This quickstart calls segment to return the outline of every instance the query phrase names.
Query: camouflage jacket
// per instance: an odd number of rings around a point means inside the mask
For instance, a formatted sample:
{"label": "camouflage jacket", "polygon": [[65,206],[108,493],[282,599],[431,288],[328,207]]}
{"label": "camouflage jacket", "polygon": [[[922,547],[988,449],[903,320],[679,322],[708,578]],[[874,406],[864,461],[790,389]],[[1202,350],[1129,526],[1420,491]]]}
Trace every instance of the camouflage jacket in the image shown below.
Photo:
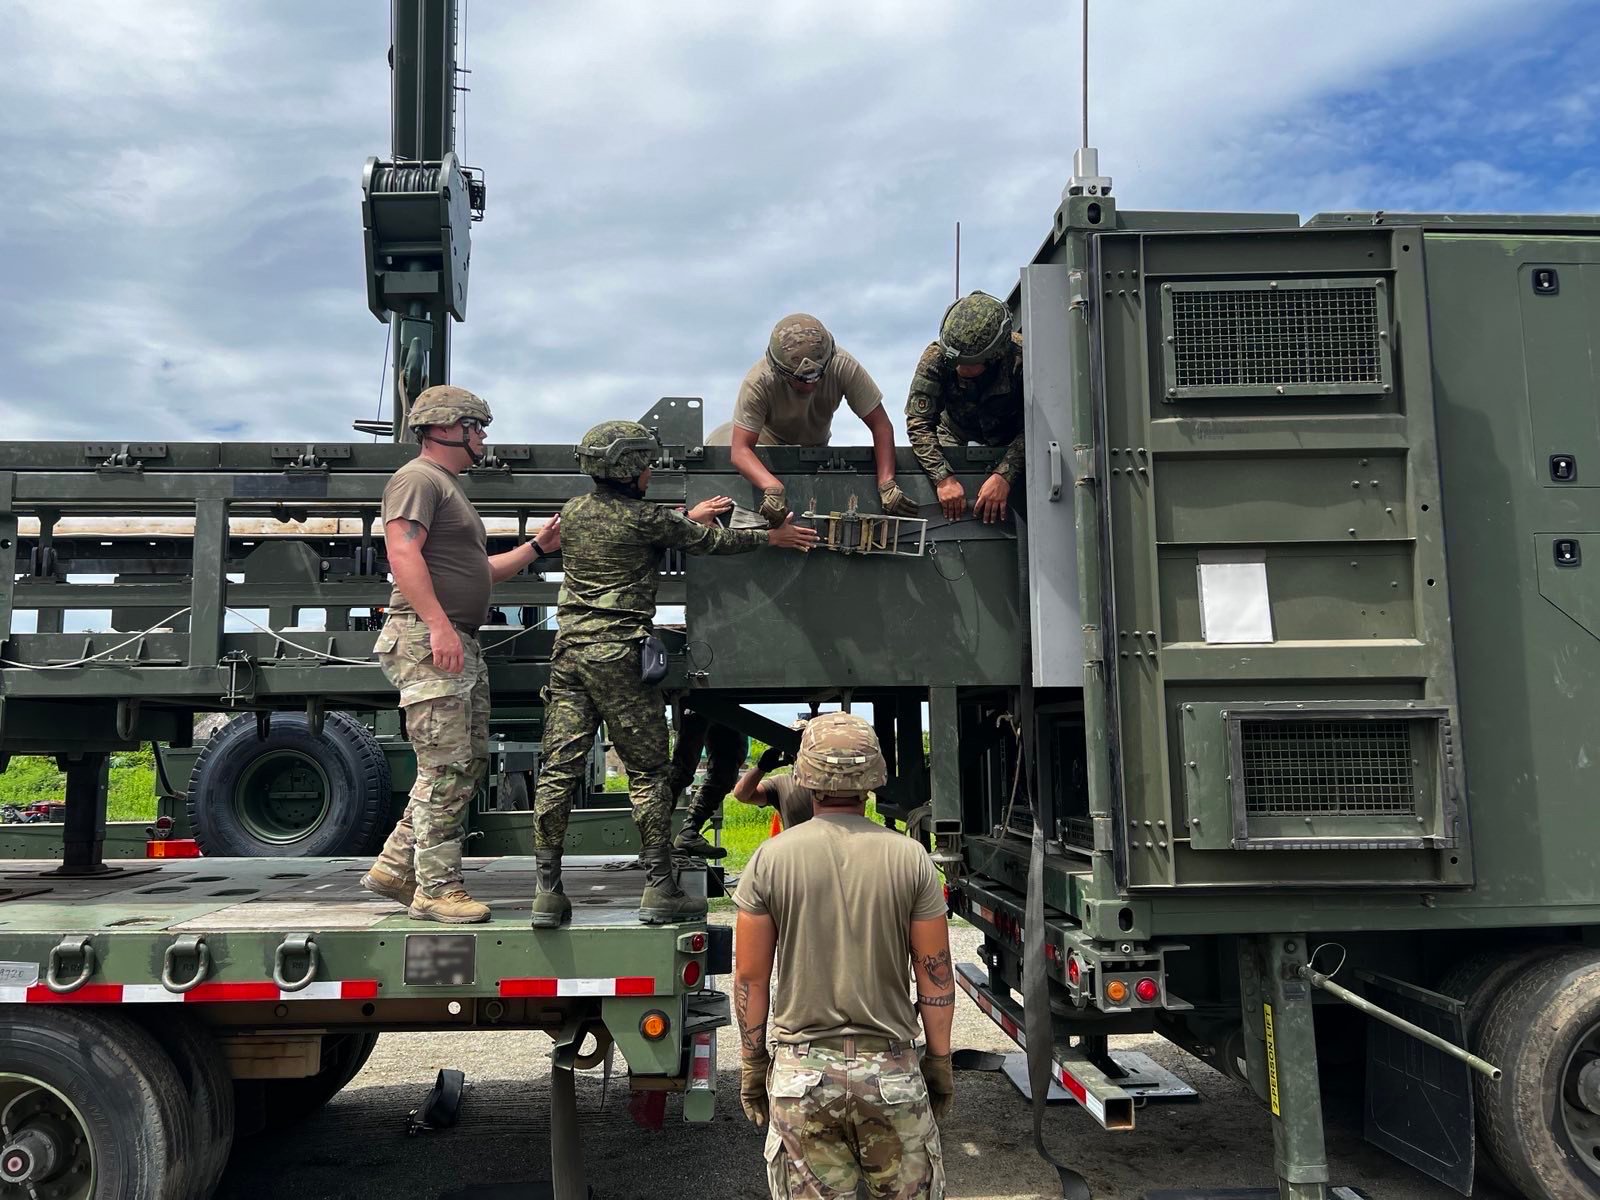
{"label": "camouflage jacket", "polygon": [[928,345],[915,370],[906,409],[907,430],[912,449],[928,476],[937,483],[953,472],[940,447],[975,442],[989,446],[1007,446],[1005,454],[993,471],[1014,485],[1021,477],[1025,463],[1022,344],[1020,335],[1013,334],[1012,353],[989,366],[984,374],[973,380],[960,379],[953,364],[946,360],[937,342]]}
{"label": "camouflage jacket", "polygon": [[658,575],[664,550],[675,547],[691,554],[734,554],[756,550],[766,544],[766,530],[732,530],[701,525],[675,510],[601,487],[566,503],[561,514],[561,551],[564,577],[558,600],[558,642],[566,646],[642,639],[650,633],[655,612]]}

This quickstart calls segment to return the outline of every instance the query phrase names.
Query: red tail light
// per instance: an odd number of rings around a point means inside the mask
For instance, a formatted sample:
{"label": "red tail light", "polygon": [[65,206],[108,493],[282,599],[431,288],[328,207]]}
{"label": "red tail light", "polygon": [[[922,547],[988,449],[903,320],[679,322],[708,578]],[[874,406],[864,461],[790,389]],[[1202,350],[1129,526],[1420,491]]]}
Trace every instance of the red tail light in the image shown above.
{"label": "red tail light", "polygon": [[682,979],[685,986],[693,987],[700,981],[702,974],[701,965],[696,961],[691,961],[685,964],[682,973]]}
{"label": "red tail light", "polygon": [[1067,963],[1067,977],[1069,982],[1075,986],[1080,983],[1081,975],[1081,968],[1078,959],[1074,956],[1070,956]]}
{"label": "red tail light", "polygon": [[1135,987],[1135,994],[1138,1000],[1144,1003],[1152,1003],[1159,997],[1159,989],[1155,980],[1148,978],[1139,980]]}

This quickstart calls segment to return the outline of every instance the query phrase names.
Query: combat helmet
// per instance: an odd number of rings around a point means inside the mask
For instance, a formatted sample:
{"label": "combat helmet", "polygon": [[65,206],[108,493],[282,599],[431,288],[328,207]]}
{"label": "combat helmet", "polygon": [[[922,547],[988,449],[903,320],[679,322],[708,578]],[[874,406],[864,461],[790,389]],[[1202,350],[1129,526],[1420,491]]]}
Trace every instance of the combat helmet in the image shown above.
{"label": "combat helmet", "polygon": [[486,402],[468,390],[452,385],[434,385],[419,394],[407,415],[406,424],[411,430],[429,426],[447,426],[463,419],[475,419],[485,426],[492,422],[492,414]]}
{"label": "combat helmet", "polygon": [[767,360],[776,373],[794,382],[812,383],[820,378],[834,356],[835,348],[833,337],[817,318],[802,312],[783,317],[774,327],[767,348]]}
{"label": "combat helmet", "polygon": [[794,781],[801,786],[821,794],[861,793],[883,786],[887,780],[886,766],[877,736],[870,724],[861,717],[841,712],[830,712],[809,720],[803,733],[793,769]]}
{"label": "combat helmet", "polygon": [[589,430],[574,450],[574,455],[582,470],[596,479],[626,482],[634,480],[653,464],[660,454],[660,444],[654,432],[636,421],[612,420],[600,423]]}
{"label": "combat helmet", "polygon": [[1003,302],[981,291],[975,291],[951,304],[941,320],[938,342],[946,360],[956,365],[986,364],[999,357],[1007,347],[1012,329],[1011,312]]}

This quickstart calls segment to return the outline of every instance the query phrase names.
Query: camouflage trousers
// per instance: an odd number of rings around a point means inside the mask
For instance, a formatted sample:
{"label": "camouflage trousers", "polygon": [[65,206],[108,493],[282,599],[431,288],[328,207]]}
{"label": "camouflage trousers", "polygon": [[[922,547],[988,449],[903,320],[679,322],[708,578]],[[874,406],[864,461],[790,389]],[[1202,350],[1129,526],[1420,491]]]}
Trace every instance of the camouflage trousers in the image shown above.
{"label": "camouflage trousers", "polygon": [[541,764],[534,801],[536,847],[560,849],[564,843],[570,811],[578,788],[585,786],[587,758],[602,721],[627,773],[631,805],[644,848],[669,845],[673,797],[668,789],[668,738],[662,693],[640,680],[640,643],[631,641],[557,647],[552,659],[545,701]]}
{"label": "camouflage trousers", "polygon": [[465,664],[460,674],[447,674],[432,662],[429,630],[421,620],[407,615],[390,616],[374,646],[385,677],[398,688],[408,736],[416,757],[417,773],[405,812],[384,845],[377,861],[389,872],[414,881],[423,893],[436,897],[460,885],[465,820],[470,802],[487,773],[490,696],[487,672],[477,638],[462,633]]}
{"label": "camouflage trousers", "polygon": [[[851,1050],[852,1039],[838,1038],[801,1046],[777,1045],[769,1079],[769,1120],[765,1151],[771,1200],[854,1200],[860,1180],[873,1200],[944,1200],[945,1180],[940,1141],[915,1047]],[[882,1047],[882,1039],[862,1039]]]}
{"label": "camouflage trousers", "polygon": [[749,742],[746,736],[699,713],[689,710],[683,712],[669,770],[668,787],[674,801],[692,782],[703,752],[707,758],[707,770],[700,789],[690,807],[703,821],[732,790],[749,751]]}

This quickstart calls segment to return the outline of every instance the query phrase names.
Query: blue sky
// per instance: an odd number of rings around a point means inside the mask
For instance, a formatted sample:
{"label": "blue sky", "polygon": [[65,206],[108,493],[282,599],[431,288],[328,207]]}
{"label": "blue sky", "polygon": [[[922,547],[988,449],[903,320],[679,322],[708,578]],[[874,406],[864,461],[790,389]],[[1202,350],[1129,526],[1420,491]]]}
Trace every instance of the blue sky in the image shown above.
{"label": "blue sky", "polygon": [[[1001,9],[950,0],[781,0],[761,7],[711,1],[556,0],[531,6],[467,2],[465,159],[488,172],[489,219],[475,230],[469,321],[458,330],[455,379],[491,399],[502,439],[571,442],[599,416],[638,416],[661,394],[704,395],[710,425],[728,416],[736,386],[778,316],[798,308],[818,313],[877,378],[896,420],[912,367],[949,297],[952,223],[963,221],[963,283],[1004,293],[1043,235],[1068,174],[1077,131],[1076,5],[1017,0]],[[107,2],[20,6],[0,53],[0,109],[9,116],[0,193],[0,347],[10,368],[0,378],[5,437],[336,438],[376,409],[386,330],[366,312],[359,213],[360,165],[389,141],[386,4]],[[1600,6],[1553,0],[1348,0],[1336,12],[1281,0],[1227,6],[1163,0],[1117,5],[1097,3],[1092,134],[1123,208],[1597,211],[1600,205],[1595,149]],[[862,441],[862,429],[844,415],[836,440]]]}

